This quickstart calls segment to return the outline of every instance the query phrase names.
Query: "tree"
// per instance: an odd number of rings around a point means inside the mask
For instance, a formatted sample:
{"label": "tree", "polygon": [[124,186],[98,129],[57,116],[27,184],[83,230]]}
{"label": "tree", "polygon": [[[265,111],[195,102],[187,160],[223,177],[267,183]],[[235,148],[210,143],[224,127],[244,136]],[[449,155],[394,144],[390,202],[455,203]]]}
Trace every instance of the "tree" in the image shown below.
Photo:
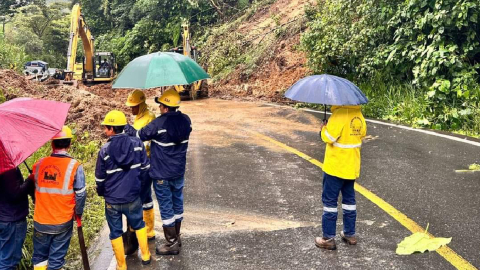
{"label": "tree", "polygon": [[35,0],[3,0],[1,1],[0,2],[0,20],[2,23],[2,29],[4,34],[5,32],[5,24],[10,21],[13,16],[18,8],[28,4],[29,3],[33,2]]}

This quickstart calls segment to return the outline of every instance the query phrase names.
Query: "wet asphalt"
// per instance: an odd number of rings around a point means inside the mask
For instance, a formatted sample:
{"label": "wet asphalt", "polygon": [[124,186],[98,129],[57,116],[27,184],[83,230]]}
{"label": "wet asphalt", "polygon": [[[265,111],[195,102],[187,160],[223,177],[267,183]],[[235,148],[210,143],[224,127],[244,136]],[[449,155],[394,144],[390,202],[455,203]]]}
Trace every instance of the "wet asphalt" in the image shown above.
{"label": "wet asphalt", "polygon": [[[186,235],[182,238],[183,246],[181,254],[177,256],[154,256],[155,242],[149,243],[153,261],[150,266],[141,266],[138,256],[127,256],[128,269],[455,269],[452,265],[435,252],[402,256],[394,254],[397,244],[412,233],[373,203],[357,193],[357,232],[359,242],[357,246],[348,246],[337,237],[337,251],[326,251],[315,248],[314,238],[321,235],[321,205],[322,169],[291,153],[252,143],[247,137],[246,141],[223,147],[214,147],[199,142],[189,145],[185,192],[185,205],[199,208],[235,212],[314,224],[286,229],[259,231],[245,230]],[[455,173],[456,169],[464,169],[471,163],[480,163],[480,147],[407,130],[367,122],[368,133],[375,138],[363,144],[362,151],[362,174],[357,181],[423,227],[429,226],[429,232],[438,237],[453,237],[449,247],[476,267],[480,268],[480,173]],[[325,147],[319,140],[318,133],[299,131],[297,135],[303,139],[295,140],[258,126],[245,126],[244,128],[262,133],[322,161]],[[92,269],[108,270],[113,255],[110,248],[106,229],[92,252],[97,257],[93,260]],[[342,229],[342,219],[339,211],[337,233]],[[157,231],[157,244],[161,243],[161,231]],[[323,114],[311,113],[318,118]],[[281,113],[274,117],[283,117]]]}

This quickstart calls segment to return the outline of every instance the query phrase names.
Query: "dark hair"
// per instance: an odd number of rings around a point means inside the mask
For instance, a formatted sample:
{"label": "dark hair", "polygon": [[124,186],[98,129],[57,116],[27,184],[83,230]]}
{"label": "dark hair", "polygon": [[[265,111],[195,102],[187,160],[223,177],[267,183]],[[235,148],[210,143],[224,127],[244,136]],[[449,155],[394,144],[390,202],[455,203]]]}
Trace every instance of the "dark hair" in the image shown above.
{"label": "dark hair", "polygon": [[163,106],[168,109],[169,112],[176,112],[178,108],[179,107],[171,107],[166,105],[162,103]]}
{"label": "dark hair", "polygon": [[113,129],[114,133],[117,134],[123,133],[125,126],[112,126],[106,125],[106,128],[110,130],[111,129]]}
{"label": "dark hair", "polygon": [[64,149],[70,147],[71,143],[71,139],[60,139],[56,140],[53,140],[53,144],[56,149]]}

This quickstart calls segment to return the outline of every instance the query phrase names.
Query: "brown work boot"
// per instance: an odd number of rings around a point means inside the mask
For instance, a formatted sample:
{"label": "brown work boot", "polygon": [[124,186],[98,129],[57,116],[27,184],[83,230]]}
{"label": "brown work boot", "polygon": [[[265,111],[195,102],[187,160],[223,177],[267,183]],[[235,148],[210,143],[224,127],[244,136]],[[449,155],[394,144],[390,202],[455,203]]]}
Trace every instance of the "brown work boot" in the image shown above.
{"label": "brown work boot", "polygon": [[350,245],[356,245],[357,243],[356,237],[354,236],[345,236],[344,232],[342,230],[340,233],[342,240],[349,244]]}
{"label": "brown work boot", "polygon": [[336,248],[335,239],[333,238],[328,239],[323,237],[316,237],[315,240],[315,245],[319,248],[330,250],[336,250]]}
{"label": "brown work boot", "polygon": [[166,239],[167,243],[156,247],[156,254],[159,255],[178,255],[180,251],[180,248],[176,231],[175,227],[163,227],[165,239]]}
{"label": "brown work boot", "polygon": [[175,228],[177,236],[178,241],[179,243],[179,247],[182,247],[182,244],[180,236],[181,222],[181,221],[175,223]]}

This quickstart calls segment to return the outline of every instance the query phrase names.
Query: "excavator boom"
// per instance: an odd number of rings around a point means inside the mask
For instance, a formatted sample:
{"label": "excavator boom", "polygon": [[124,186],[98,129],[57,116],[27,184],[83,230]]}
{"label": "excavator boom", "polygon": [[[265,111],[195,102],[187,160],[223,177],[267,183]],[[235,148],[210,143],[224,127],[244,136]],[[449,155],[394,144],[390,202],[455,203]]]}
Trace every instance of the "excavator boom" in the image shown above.
{"label": "excavator boom", "polygon": [[[113,78],[116,74],[116,67],[115,58],[113,54],[109,52],[95,54],[94,42],[94,38],[83,17],[80,6],[79,4],[75,4],[72,9],[68,51],[67,56],[67,67],[64,73],[65,81],[72,81],[73,79],[77,79],[87,81],[95,81],[108,82],[113,80]],[[107,57],[109,61],[108,65],[108,72],[103,72],[102,76],[96,76],[97,66],[95,63],[95,57],[98,56],[98,65],[100,65],[101,57]],[[77,50],[79,39],[80,36],[83,45],[84,57],[83,63],[76,63]]]}

